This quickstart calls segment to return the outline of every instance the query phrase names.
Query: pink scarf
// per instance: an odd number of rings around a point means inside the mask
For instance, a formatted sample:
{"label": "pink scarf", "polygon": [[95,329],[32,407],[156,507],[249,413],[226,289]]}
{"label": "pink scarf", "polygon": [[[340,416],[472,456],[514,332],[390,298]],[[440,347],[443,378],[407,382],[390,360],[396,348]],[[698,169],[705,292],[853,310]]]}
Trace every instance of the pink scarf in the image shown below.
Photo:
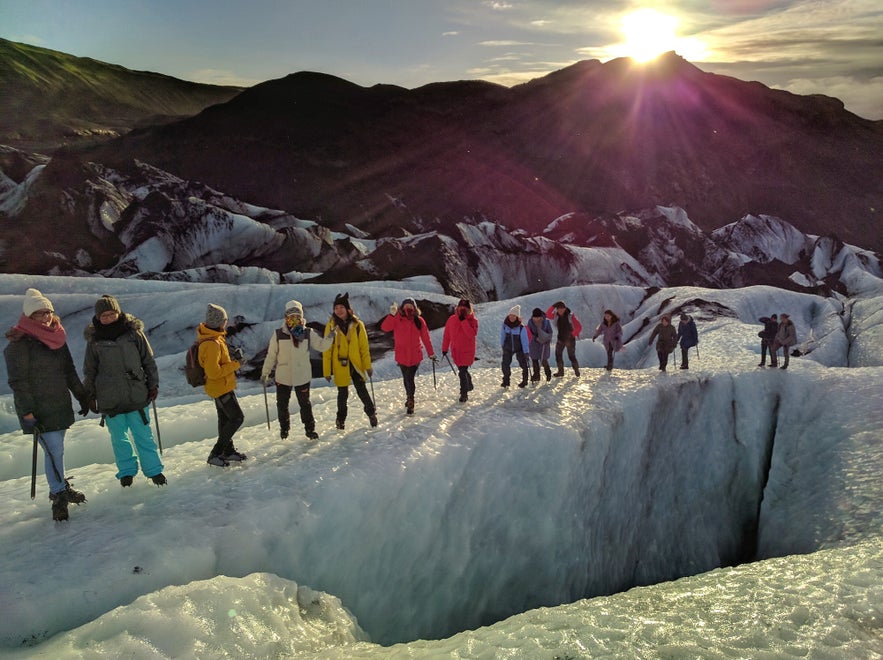
{"label": "pink scarf", "polygon": [[66,344],[66,333],[59,318],[53,315],[52,322],[47,326],[24,315],[22,315],[14,328],[40,341],[52,350],[57,350]]}

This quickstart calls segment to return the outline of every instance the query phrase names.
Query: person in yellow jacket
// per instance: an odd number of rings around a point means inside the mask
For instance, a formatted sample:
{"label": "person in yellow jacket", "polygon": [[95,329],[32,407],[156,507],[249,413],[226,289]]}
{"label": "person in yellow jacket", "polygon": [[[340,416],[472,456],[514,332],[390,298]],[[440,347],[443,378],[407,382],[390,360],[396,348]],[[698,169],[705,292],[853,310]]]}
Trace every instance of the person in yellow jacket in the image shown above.
{"label": "person in yellow jacket", "polygon": [[344,430],[347,414],[347,403],[350,383],[354,386],[369,420],[371,427],[377,427],[376,405],[369,395],[365,382],[373,373],[366,328],[363,322],[352,312],[347,293],[337,295],[333,304],[333,312],[325,328],[326,338],[338,329],[332,348],[323,354],[323,374],[330,383],[333,374],[334,384],[338,387],[336,427]]}
{"label": "person in yellow jacket", "polygon": [[214,400],[218,417],[218,439],[207,460],[210,465],[225,467],[232,461],[243,461],[248,457],[234,448],[233,436],[243,423],[244,417],[234,391],[236,384],[235,372],[240,369],[243,358],[241,350],[234,347],[232,358],[226,342],[226,327],[228,320],[227,314],[223,307],[209,303],[205,321],[197,326],[197,335],[199,343],[198,356],[199,364],[204,368],[206,380],[203,390]]}

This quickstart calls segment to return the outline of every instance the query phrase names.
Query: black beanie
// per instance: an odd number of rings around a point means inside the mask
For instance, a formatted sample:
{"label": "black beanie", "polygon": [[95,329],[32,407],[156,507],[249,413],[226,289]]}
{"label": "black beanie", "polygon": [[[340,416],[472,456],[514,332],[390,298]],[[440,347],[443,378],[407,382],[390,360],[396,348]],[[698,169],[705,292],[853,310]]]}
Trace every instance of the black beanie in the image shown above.
{"label": "black beanie", "polygon": [[532,312],[532,317],[540,317],[545,316],[540,308],[534,308]]}
{"label": "black beanie", "polygon": [[350,308],[348,297],[348,292],[342,294],[338,294],[335,298],[333,303],[333,307],[339,305],[343,305],[348,311]]}

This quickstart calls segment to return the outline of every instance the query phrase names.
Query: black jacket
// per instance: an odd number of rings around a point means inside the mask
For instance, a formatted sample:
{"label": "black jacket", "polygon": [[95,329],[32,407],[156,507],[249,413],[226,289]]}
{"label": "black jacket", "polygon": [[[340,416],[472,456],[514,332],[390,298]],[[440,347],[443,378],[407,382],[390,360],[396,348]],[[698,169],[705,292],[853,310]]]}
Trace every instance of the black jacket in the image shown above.
{"label": "black jacket", "polygon": [[20,421],[25,414],[32,413],[43,431],[55,431],[69,428],[74,423],[74,413],[71,402],[70,392],[79,400],[81,408],[86,408],[88,399],[86,391],[77,373],[67,344],[57,349],[52,349],[33,337],[14,329],[7,334],[9,342],[4,351],[8,375],[8,382],[13,392],[15,409]]}

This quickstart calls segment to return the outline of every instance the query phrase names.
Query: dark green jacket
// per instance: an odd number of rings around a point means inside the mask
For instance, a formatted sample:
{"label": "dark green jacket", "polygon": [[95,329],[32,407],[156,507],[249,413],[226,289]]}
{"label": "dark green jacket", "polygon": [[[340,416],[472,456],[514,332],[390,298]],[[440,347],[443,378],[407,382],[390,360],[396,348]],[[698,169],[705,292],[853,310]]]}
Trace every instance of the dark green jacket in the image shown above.
{"label": "dark green jacket", "polygon": [[[125,313],[120,316],[117,334],[106,326],[99,329],[95,320],[83,331],[87,342],[84,360],[84,383],[90,398],[95,400],[99,412],[108,416],[142,409],[148,404],[148,390],[158,386],[158,373],[152,350],[143,331],[143,323],[138,319]],[[111,339],[108,335],[117,335]]]}
{"label": "dark green jacket", "polygon": [[41,429],[45,431],[55,431],[69,428],[74,423],[74,413],[71,402],[70,392],[79,400],[81,408],[85,408],[88,401],[87,393],[77,373],[67,344],[53,350],[38,340],[13,328],[6,336],[10,341],[4,351],[7,368],[9,385],[13,392],[15,409],[20,421],[24,415],[31,413],[35,416]]}

